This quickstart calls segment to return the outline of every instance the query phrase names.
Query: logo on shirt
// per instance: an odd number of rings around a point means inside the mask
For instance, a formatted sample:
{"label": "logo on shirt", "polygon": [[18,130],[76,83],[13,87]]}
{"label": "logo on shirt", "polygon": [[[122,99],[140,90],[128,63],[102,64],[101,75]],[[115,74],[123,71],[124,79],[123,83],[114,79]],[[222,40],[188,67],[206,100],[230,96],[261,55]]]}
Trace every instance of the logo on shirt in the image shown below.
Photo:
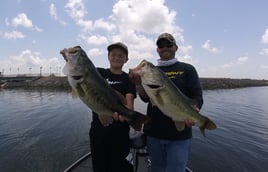
{"label": "logo on shirt", "polygon": [[106,80],[109,85],[113,85],[123,83],[120,81],[110,81],[108,77]]}
{"label": "logo on shirt", "polygon": [[185,72],[183,71],[168,71],[170,72],[165,72],[166,76],[169,78],[176,78],[176,77],[181,75]]}

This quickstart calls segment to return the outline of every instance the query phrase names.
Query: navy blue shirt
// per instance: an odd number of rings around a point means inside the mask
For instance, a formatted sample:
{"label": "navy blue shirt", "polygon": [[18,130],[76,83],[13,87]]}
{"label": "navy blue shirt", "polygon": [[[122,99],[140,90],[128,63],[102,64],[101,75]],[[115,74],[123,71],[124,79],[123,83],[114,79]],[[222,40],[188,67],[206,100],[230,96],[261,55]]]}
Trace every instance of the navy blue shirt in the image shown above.
{"label": "navy blue shirt", "polygon": [[[199,109],[202,107],[203,103],[202,89],[201,88],[198,75],[195,69],[192,65],[185,63],[179,62],[175,62],[177,63],[167,66],[158,66],[175,84],[182,92],[184,94],[188,97],[196,101]],[[151,120],[144,126],[144,131],[147,135],[162,139],[175,140],[182,140],[187,139],[192,137],[192,131],[191,127],[187,127],[187,125],[183,131],[177,131],[175,124],[170,117],[165,115],[156,107],[149,103],[147,109],[147,114]]]}

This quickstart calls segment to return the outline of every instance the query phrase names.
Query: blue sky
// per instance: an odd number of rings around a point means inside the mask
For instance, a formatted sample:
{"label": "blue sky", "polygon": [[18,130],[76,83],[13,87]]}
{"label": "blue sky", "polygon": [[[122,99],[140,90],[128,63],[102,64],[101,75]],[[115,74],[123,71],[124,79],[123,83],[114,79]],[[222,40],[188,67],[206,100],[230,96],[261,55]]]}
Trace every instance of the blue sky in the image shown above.
{"label": "blue sky", "polygon": [[158,35],[163,32],[170,32],[175,36],[179,47],[177,54],[178,60],[195,65],[200,77],[248,78],[255,79],[268,79],[268,0],[262,0],[227,0],[223,1],[211,0],[95,0],[2,0],[0,14],[0,43],[1,47],[0,58],[0,71],[7,74],[39,73],[42,66],[42,73],[60,73],[65,63],[59,53],[61,49],[79,45],[83,48],[96,66],[108,67],[107,52],[106,48],[111,42],[121,41],[127,44],[129,49],[129,60],[124,67],[125,72],[137,65],[142,59],[146,59],[156,64],[158,57],[156,51],[155,41]]}

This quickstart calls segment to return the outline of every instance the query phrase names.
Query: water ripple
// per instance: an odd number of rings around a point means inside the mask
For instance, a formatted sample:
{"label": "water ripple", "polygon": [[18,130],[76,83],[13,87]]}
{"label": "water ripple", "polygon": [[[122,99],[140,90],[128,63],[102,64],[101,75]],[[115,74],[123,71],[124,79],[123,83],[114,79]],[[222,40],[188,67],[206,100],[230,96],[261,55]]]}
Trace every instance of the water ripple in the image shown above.
{"label": "water ripple", "polygon": [[[0,91],[0,153],[1,157],[0,162],[0,166],[1,172],[18,171],[22,172],[49,171],[61,171],[78,158],[89,150],[89,142],[88,133],[91,119],[90,110],[78,99],[73,99],[67,92],[41,91],[9,90]],[[205,103],[201,111],[202,114],[207,116],[213,120],[217,125],[217,129],[212,131],[206,131],[206,138],[204,138],[197,127],[193,127],[193,136],[192,149],[189,161],[189,166],[195,171],[213,172],[240,171],[246,172],[259,171],[266,171],[268,168],[268,108],[267,103],[268,91],[268,87],[258,87],[254,88],[222,90],[204,91],[204,97]],[[145,105],[140,102],[135,103],[135,108],[142,112],[145,112]]]}

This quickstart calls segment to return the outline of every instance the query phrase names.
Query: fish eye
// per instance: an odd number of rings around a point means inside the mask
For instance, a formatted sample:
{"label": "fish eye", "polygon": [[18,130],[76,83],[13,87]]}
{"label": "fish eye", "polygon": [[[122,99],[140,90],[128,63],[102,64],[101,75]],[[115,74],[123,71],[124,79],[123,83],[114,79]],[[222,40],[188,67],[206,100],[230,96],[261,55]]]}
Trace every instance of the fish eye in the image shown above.
{"label": "fish eye", "polygon": [[143,67],[147,64],[145,63],[143,63],[142,66]]}
{"label": "fish eye", "polygon": [[78,52],[78,49],[74,48],[70,49],[69,53],[72,53],[73,54]]}
{"label": "fish eye", "polygon": [[76,46],[72,48],[81,49],[81,47],[80,46]]}
{"label": "fish eye", "polygon": [[76,46],[68,49],[69,53],[70,53],[74,54],[79,52],[81,49],[81,47],[80,46]]}
{"label": "fish eye", "polygon": [[141,67],[142,65],[142,67],[146,66],[147,61],[143,60]]}

